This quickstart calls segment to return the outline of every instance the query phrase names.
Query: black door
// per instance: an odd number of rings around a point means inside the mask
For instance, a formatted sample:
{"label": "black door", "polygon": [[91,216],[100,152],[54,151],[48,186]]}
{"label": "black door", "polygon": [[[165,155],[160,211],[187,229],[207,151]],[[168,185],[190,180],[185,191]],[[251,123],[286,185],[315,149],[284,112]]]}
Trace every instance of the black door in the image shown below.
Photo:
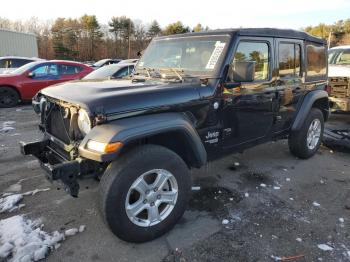
{"label": "black door", "polygon": [[224,105],[223,112],[223,147],[226,148],[234,147],[257,140],[266,138],[272,132],[274,120],[276,97],[276,91],[275,82],[272,76],[273,62],[273,47],[274,43],[272,38],[241,38],[235,47],[235,51],[231,63],[244,62],[254,62],[255,66],[254,80],[251,82],[242,82],[240,88],[224,89],[223,96],[223,101]]}
{"label": "black door", "polygon": [[278,98],[278,106],[276,120],[276,124],[274,128],[274,132],[280,132],[290,128],[295,115],[298,102],[300,102],[303,95],[304,89],[302,82],[302,73],[301,62],[303,58],[303,42],[300,40],[294,40],[276,39],[276,43],[275,43],[277,51],[275,60],[278,73],[276,84]]}

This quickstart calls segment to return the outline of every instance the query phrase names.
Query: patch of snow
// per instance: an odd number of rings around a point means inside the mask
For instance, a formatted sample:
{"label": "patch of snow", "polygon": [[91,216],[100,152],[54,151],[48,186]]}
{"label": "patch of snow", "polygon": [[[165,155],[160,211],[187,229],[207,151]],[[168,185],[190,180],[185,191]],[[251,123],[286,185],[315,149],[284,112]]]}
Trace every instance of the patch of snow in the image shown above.
{"label": "patch of snow", "polygon": [[296,238],[296,241],[301,242],[302,242],[302,239],[300,238]]}
{"label": "patch of snow", "polygon": [[222,192],[223,191],[219,190],[218,193],[221,194]]}
{"label": "patch of snow", "polygon": [[245,194],[246,199],[247,198],[249,197],[249,193],[247,191]]}
{"label": "patch of snow", "polygon": [[326,244],[318,244],[318,246],[317,244],[318,248],[324,251],[332,251],[334,248]]}
{"label": "patch of snow", "polygon": [[65,231],[65,236],[73,236],[79,232],[80,231],[76,228],[72,228]]}
{"label": "patch of snow", "polygon": [[317,202],[315,201],[311,204],[316,207],[320,207],[320,204]]}
{"label": "patch of snow", "polygon": [[192,191],[198,191],[202,188],[200,186],[192,186]]}
{"label": "patch of snow", "polygon": [[344,223],[344,218],[339,218],[339,222],[342,223]]}
{"label": "patch of snow", "polygon": [[4,122],[3,123],[1,128],[0,126],[0,132],[2,132],[6,133],[10,131],[16,129],[10,125],[16,124],[15,123],[15,121],[6,121]]}
{"label": "patch of snow", "polygon": [[40,192],[50,191],[49,190],[51,189],[49,188],[45,188],[43,189],[37,189],[23,193],[24,196],[32,195],[32,196]]}
{"label": "patch of snow", "polygon": [[78,229],[79,233],[83,233],[81,232],[85,231],[86,227],[85,225],[80,225],[79,227],[79,231]]}
{"label": "patch of snow", "polygon": [[6,259],[9,258],[9,261],[36,261],[45,258],[49,252],[53,250],[56,244],[64,240],[64,235],[56,231],[51,234],[49,234],[41,229],[39,225],[39,221],[33,221],[21,215],[17,215],[0,221],[0,230],[1,234],[0,239],[0,256]]}
{"label": "patch of snow", "polygon": [[239,162],[235,162],[234,165],[235,166],[237,167],[241,165],[240,164]]}
{"label": "patch of snow", "polygon": [[17,206],[15,206],[8,211],[11,212],[12,212],[16,210],[19,210],[27,205],[23,204],[20,204]]}
{"label": "patch of snow", "polygon": [[292,201],[294,201],[294,198],[290,197],[289,199]]}
{"label": "patch of snow", "polygon": [[15,110],[17,111],[15,112],[18,112],[23,111],[21,110],[23,109],[19,108]]}
{"label": "patch of snow", "polygon": [[292,180],[290,178],[286,178],[286,181],[289,182]]}
{"label": "patch of snow", "polygon": [[274,186],[273,189],[276,190],[280,190],[280,187],[278,186]]}
{"label": "patch of snow", "polygon": [[0,213],[1,213],[12,210],[13,208],[17,207],[17,205],[23,198],[22,194],[12,194],[14,195],[5,196],[7,197],[0,198]]}
{"label": "patch of snow", "polygon": [[[24,207],[26,205],[22,204],[18,205],[18,203],[22,200],[24,196],[28,196],[30,195],[32,196],[38,193],[38,192],[42,192],[50,190],[50,188],[47,188],[43,189],[34,189],[36,190],[25,192],[27,193],[20,194],[6,193],[2,194],[2,198],[0,198],[0,213],[7,212],[11,212],[15,210],[18,210]],[[18,185],[20,185],[19,182]]]}
{"label": "patch of snow", "polygon": [[325,181],[321,179],[320,182],[321,184],[325,184]]}
{"label": "patch of snow", "polygon": [[289,170],[285,168],[282,170],[286,172]]}
{"label": "patch of snow", "polygon": [[223,225],[227,225],[229,222],[229,220],[225,219],[223,219],[222,222]]}
{"label": "patch of snow", "polygon": [[282,261],[282,258],[277,256],[271,255],[271,258],[275,261]]}
{"label": "patch of snow", "polygon": [[266,184],[262,183],[261,182],[260,187],[261,187],[265,188],[266,186]]}
{"label": "patch of snow", "polygon": [[229,198],[230,201],[233,201],[235,199],[233,198]]}

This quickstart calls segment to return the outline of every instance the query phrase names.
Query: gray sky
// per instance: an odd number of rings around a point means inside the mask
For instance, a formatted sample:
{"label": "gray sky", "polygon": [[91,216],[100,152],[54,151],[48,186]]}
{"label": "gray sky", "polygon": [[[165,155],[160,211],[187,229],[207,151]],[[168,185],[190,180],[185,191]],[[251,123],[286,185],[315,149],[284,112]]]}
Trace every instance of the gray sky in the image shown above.
{"label": "gray sky", "polygon": [[192,27],[200,22],[203,26],[208,26],[212,29],[220,28],[245,27],[268,27],[291,28],[297,29],[310,25],[315,25],[321,22],[328,23],[332,23],[338,20],[350,18],[350,0],[257,0],[241,0],[237,1],[231,0],[200,1],[180,0],[173,1],[163,0],[126,0],[122,1],[98,0],[60,0],[56,1],[38,0],[29,1],[25,0],[21,1],[6,1],[2,6],[0,16],[16,20],[24,20],[34,16],[44,20],[60,17],[78,17],[84,14],[96,15],[100,23],[106,24],[112,16],[118,16],[125,15],[134,19],[139,19],[148,24],[155,19],[163,26],[176,21],[181,20],[184,24]]}

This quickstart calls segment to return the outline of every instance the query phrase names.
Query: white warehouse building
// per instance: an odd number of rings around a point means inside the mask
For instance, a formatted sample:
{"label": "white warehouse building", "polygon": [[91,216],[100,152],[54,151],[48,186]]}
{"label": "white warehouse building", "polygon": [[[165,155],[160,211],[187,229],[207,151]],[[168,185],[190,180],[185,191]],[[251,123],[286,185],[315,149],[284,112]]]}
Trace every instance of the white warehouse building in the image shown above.
{"label": "white warehouse building", "polygon": [[5,29],[0,29],[0,57],[7,56],[13,56],[34,57],[38,57],[38,50],[37,39],[35,35],[27,33],[22,33]]}

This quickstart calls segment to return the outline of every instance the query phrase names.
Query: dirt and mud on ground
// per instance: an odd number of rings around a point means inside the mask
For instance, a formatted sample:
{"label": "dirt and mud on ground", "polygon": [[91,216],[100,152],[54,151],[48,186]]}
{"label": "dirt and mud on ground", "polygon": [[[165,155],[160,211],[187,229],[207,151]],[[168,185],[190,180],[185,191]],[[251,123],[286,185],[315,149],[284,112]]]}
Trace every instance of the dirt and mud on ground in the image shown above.
{"label": "dirt and mud on ground", "polygon": [[[37,129],[38,120],[30,106],[22,106],[15,109],[0,109],[0,193],[9,191],[19,194],[37,189],[50,189],[50,190],[24,195],[19,204],[23,204],[20,209],[0,213],[0,220],[23,214],[30,220],[40,219],[44,230],[50,233],[56,231],[63,233],[68,229],[86,226],[84,231],[73,236],[66,236],[64,241],[48,254],[47,261],[275,261],[293,259],[288,261],[350,261],[350,153],[347,149],[328,148],[323,146],[316,156],[309,160],[300,160],[290,155],[286,141],[273,142],[250,149],[241,154],[235,154],[210,164],[199,170],[192,171],[193,179],[192,197],[188,209],[183,218],[170,233],[154,241],[143,244],[134,244],[126,243],[114,237],[104,224],[99,214],[97,205],[98,181],[86,180],[81,183],[82,190],[78,199],[74,199],[67,195],[59,185],[52,185],[45,178],[43,172],[34,158],[20,156],[18,141],[32,141],[41,137]],[[337,121],[349,125],[350,115],[337,115],[331,123],[337,126]]]}

